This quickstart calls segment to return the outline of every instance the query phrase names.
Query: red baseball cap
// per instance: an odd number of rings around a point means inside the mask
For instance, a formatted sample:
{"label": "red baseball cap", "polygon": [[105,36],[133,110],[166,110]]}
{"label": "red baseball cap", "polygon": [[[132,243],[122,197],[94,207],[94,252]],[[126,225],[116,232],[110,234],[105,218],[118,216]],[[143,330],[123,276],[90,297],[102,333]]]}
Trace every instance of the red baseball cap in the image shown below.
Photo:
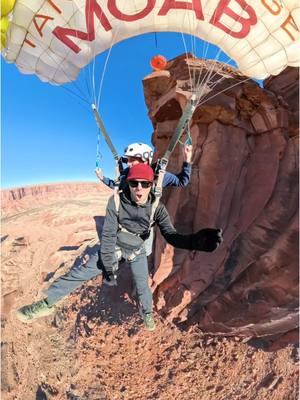
{"label": "red baseball cap", "polygon": [[143,180],[151,182],[153,182],[154,178],[154,174],[153,170],[149,165],[140,163],[135,165],[130,168],[128,173],[127,178],[128,181],[137,180]]}

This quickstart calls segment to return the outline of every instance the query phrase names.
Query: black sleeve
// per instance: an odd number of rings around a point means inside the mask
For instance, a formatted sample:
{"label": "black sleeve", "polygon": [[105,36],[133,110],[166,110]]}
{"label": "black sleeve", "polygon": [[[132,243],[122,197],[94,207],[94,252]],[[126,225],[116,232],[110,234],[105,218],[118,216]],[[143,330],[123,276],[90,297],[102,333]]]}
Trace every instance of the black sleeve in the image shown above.
{"label": "black sleeve", "polygon": [[170,217],[164,205],[160,203],[159,204],[154,215],[154,219],[158,226],[163,236],[169,244],[177,248],[192,250],[193,248],[192,244],[192,240],[193,234],[188,234],[184,235],[177,232],[170,219]]}
{"label": "black sleeve", "polygon": [[103,228],[101,240],[101,259],[104,266],[107,271],[111,273],[113,264],[116,242],[117,238],[118,224],[118,217],[114,200],[114,196],[110,196],[106,210],[106,214]]}

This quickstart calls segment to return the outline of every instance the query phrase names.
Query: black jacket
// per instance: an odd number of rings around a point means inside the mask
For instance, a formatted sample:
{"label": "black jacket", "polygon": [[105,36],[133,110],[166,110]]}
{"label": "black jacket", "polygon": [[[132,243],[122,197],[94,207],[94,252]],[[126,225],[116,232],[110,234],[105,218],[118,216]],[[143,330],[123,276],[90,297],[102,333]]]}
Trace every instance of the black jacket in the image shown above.
{"label": "black jacket", "polygon": [[[112,271],[113,256],[117,240],[117,233],[119,229],[119,224],[128,231],[135,234],[143,234],[148,232],[150,226],[151,206],[155,199],[154,195],[150,193],[147,203],[144,205],[138,205],[131,200],[129,188],[120,194],[120,200],[119,215],[118,215],[113,195],[109,200],[106,211],[106,215],[102,232],[101,247],[101,259],[104,266],[107,271]],[[158,225],[161,232],[166,241],[175,247],[192,250],[192,240],[193,234],[187,235],[178,234],[170,219],[168,212],[163,204],[159,203],[154,215],[154,222]]]}

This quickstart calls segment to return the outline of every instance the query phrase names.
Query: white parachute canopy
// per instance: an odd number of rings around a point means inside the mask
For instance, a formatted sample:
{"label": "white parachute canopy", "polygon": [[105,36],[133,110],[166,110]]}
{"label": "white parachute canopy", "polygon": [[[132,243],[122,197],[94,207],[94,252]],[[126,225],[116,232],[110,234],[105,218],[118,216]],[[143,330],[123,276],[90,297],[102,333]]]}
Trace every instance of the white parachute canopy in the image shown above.
{"label": "white parachute canopy", "polygon": [[36,74],[41,80],[56,84],[61,84],[75,80],[81,70],[98,54],[109,48],[115,43],[130,37],[149,32],[171,31],[190,34],[218,46],[232,59],[236,62],[237,66],[244,75],[262,80],[270,75],[276,75],[287,66],[300,66],[299,44],[300,40],[300,6],[297,0],[221,0],[202,1],[198,0],[77,0],[16,0],[10,15],[10,23],[7,33],[5,48],[2,53],[6,61],[15,63],[24,74]]}

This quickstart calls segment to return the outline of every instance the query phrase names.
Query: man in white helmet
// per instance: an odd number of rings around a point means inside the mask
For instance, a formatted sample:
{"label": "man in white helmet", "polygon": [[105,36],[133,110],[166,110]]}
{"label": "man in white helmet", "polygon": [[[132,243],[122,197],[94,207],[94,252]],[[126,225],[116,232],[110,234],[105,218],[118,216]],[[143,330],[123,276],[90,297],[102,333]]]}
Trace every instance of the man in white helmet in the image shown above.
{"label": "man in white helmet", "polygon": [[[152,148],[148,145],[143,143],[132,143],[125,148],[124,153],[122,157],[122,161],[127,164],[127,168],[121,173],[120,178],[120,183],[119,187],[121,190],[125,188],[124,187],[129,169],[133,166],[139,163],[143,163],[151,165],[153,156],[153,152]],[[171,186],[178,187],[183,187],[187,186],[190,180],[191,173],[191,169],[192,145],[184,145],[184,160],[180,174],[175,174],[168,172],[165,173],[163,181],[163,187]],[[115,182],[111,178],[104,177],[100,169],[96,169],[96,174],[99,179],[106,185],[114,189]]]}

